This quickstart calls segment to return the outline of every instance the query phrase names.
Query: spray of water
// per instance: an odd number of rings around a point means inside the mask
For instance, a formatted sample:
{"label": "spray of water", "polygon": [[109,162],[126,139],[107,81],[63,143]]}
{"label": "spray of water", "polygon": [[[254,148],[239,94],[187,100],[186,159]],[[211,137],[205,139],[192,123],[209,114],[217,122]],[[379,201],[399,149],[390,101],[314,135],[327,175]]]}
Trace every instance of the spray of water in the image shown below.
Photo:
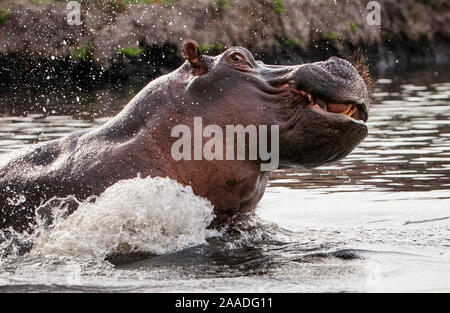
{"label": "spray of water", "polygon": [[104,193],[97,197],[94,203],[89,201],[83,202],[75,212],[66,218],[57,217],[52,227],[39,230],[39,236],[36,237],[30,254],[38,256],[88,256],[102,259],[112,254],[123,253],[144,252],[154,254],[164,254],[204,243],[207,235],[207,228],[214,216],[212,203],[195,195],[190,187],[184,187],[175,181],[168,178],[138,178],[120,181],[107,189]]}

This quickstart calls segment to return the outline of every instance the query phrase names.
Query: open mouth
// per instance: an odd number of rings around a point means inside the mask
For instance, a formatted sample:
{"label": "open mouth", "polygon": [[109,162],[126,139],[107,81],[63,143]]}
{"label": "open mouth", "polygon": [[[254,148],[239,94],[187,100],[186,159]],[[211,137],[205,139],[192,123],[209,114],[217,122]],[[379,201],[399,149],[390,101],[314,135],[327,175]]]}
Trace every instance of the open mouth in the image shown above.
{"label": "open mouth", "polygon": [[368,113],[365,107],[363,102],[351,103],[333,103],[324,101],[318,97],[304,91],[296,89],[291,87],[290,90],[306,98],[308,102],[308,107],[325,112],[337,114],[341,114],[349,117],[355,120],[366,122],[368,118]]}
{"label": "open mouth", "polygon": [[362,101],[353,103],[349,102],[345,103],[339,103],[327,102],[323,100],[319,97],[311,94],[305,91],[297,89],[293,87],[289,84],[285,84],[285,87],[291,91],[305,98],[308,107],[322,113],[341,114],[346,116],[354,120],[362,122],[367,122],[368,118],[368,113],[366,107]]}

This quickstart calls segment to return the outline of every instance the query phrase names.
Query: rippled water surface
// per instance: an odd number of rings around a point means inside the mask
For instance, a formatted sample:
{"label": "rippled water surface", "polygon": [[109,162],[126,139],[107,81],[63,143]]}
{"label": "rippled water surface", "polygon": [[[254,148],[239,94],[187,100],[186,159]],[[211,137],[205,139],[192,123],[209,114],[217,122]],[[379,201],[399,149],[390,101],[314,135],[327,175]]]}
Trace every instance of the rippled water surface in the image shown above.
{"label": "rippled water surface", "polygon": [[[235,222],[224,232],[207,234],[205,242],[171,253],[142,256],[135,260],[113,259],[112,263],[87,255],[48,255],[38,253],[0,259],[0,291],[321,291],[450,291],[450,76],[445,68],[382,77],[378,80],[373,93],[373,105],[370,113],[368,138],[346,158],[338,163],[308,171],[275,171],[255,215]],[[130,99],[135,90],[106,88],[89,93],[71,92],[40,94],[12,91],[3,95],[0,122],[0,153],[4,155],[13,150],[38,142],[60,137],[76,130],[102,124]]]}

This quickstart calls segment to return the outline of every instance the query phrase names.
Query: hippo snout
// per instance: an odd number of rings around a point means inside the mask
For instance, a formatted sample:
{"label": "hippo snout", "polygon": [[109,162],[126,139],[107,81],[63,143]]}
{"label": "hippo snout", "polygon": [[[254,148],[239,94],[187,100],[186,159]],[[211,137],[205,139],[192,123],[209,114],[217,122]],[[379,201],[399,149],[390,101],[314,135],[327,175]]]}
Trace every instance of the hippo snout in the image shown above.
{"label": "hippo snout", "polygon": [[343,113],[363,121],[368,121],[369,101],[368,89],[365,81],[358,71],[349,61],[336,57],[331,57],[329,60],[305,64],[297,66],[290,74],[289,79],[291,86],[312,96],[311,104],[316,104],[323,109],[335,113]]}

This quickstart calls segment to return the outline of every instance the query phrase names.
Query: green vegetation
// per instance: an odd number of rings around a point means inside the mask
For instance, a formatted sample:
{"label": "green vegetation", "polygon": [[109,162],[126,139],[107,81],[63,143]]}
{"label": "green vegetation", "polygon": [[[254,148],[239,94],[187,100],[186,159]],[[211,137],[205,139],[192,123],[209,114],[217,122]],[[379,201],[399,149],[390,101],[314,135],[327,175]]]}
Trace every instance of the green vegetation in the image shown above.
{"label": "green vegetation", "polygon": [[205,53],[209,52],[209,50],[213,47],[209,45],[204,43],[199,43],[198,46],[200,50],[201,53]]}
{"label": "green vegetation", "polygon": [[225,50],[225,46],[221,43],[217,42],[219,43],[215,43],[213,47],[216,52],[223,52]]}
{"label": "green vegetation", "polygon": [[338,38],[339,37],[338,34],[332,31],[329,31],[325,34],[323,34],[322,38],[329,41],[332,41]]}
{"label": "green vegetation", "polygon": [[199,43],[199,48],[201,53],[207,53],[212,52],[219,53],[224,51],[225,50],[225,46],[222,43],[218,42],[213,45],[209,45],[205,43]]}
{"label": "green vegetation", "polygon": [[83,46],[74,48],[74,49],[71,54],[71,58],[75,60],[85,60],[91,57],[92,53],[92,47],[90,43],[88,43]]}
{"label": "green vegetation", "polygon": [[286,13],[285,12],[285,10],[283,6],[283,1],[281,0],[272,0],[272,5],[275,11],[275,13],[280,14]]}
{"label": "green vegetation", "polygon": [[229,0],[215,0],[215,1],[217,5],[220,9],[225,10],[229,5]]}
{"label": "green vegetation", "polygon": [[120,51],[121,53],[127,57],[130,58],[136,57],[142,53],[146,51],[145,47],[139,46],[130,46],[120,49]]}
{"label": "green vegetation", "polygon": [[7,9],[0,9],[0,25],[4,23],[5,22],[7,18],[10,13],[11,12]]}
{"label": "green vegetation", "polygon": [[303,47],[301,46],[303,46],[301,42],[295,39],[290,38],[287,36],[285,36],[281,38],[280,43],[285,46],[294,49],[298,49]]}
{"label": "green vegetation", "polygon": [[356,23],[352,21],[348,23],[350,24],[349,25],[353,33],[356,33],[358,28]]}

